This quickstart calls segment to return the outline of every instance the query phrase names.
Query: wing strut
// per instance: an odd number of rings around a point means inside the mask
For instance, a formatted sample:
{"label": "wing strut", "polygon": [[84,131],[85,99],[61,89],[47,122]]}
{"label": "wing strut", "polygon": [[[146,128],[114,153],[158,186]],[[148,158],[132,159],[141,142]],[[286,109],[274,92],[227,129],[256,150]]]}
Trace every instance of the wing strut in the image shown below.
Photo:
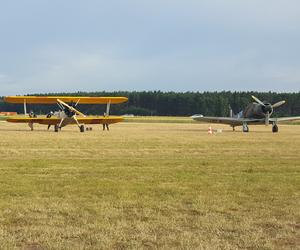
{"label": "wing strut", "polygon": [[58,128],[60,128],[61,129],[63,122],[65,118],[62,118],[58,126]]}
{"label": "wing strut", "polygon": [[109,116],[110,108],[111,100],[109,100],[108,104],[107,102],[106,116]]}
{"label": "wing strut", "polygon": [[24,114],[26,117],[27,113],[26,100],[25,98],[24,100]]}
{"label": "wing strut", "polygon": [[79,104],[80,100],[79,98],[75,105],[75,107]]}
{"label": "wing strut", "polygon": [[70,110],[74,112],[79,115],[84,116],[82,117],[87,117],[85,115],[73,107],[67,104],[59,99],[57,99],[57,102],[61,105],[66,107]]}

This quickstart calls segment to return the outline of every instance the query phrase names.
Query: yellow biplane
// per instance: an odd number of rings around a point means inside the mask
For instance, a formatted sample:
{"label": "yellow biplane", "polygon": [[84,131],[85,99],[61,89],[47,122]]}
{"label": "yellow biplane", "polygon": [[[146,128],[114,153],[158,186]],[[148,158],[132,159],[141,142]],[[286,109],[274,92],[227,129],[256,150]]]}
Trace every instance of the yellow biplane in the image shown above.
{"label": "yellow biplane", "polygon": [[[116,104],[125,102],[129,99],[125,97],[89,97],[67,96],[9,96],[4,98],[4,101],[9,103],[22,104],[24,105],[24,116],[12,117],[7,119],[7,122],[20,123],[27,123],[33,131],[33,124],[36,123],[41,124],[48,125],[48,130],[52,124],[54,127],[54,131],[57,132],[63,127],[70,124],[74,124],[78,126],[81,132],[85,132],[85,124],[103,124],[103,128],[107,127],[107,130],[109,124],[115,123],[123,121],[123,117],[119,116],[109,116],[110,108],[110,104]],[[102,116],[87,116],[80,112],[76,107],[79,104],[107,104],[106,113]],[[27,110],[27,104],[58,104],[59,110],[55,112],[51,112],[44,116],[37,116],[31,112],[28,115]]]}

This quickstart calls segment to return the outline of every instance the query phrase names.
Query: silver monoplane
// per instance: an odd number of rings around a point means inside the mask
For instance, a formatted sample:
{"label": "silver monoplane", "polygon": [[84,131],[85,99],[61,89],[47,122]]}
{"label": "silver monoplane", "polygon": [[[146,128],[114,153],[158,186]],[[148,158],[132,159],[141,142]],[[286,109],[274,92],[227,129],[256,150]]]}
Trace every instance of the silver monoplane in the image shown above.
{"label": "silver monoplane", "polygon": [[243,126],[243,132],[249,132],[249,128],[248,125],[257,125],[264,124],[267,126],[272,123],[272,132],[274,133],[278,132],[278,124],[279,122],[300,120],[300,116],[292,117],[284,117],[272,118],[271,116],[275,109],[285,104],[285,100],[272,104],[265,102],[263,102],[254,96],[252,96],[255,102],[251,103],[242,111],[236,115],[233,114],[232,110],[230,110],[230,117],[211,117],[200,115],[193,115],[192,118],[196,121],[211,123],[229,124],[235,131],[235,127],[239,126]]}

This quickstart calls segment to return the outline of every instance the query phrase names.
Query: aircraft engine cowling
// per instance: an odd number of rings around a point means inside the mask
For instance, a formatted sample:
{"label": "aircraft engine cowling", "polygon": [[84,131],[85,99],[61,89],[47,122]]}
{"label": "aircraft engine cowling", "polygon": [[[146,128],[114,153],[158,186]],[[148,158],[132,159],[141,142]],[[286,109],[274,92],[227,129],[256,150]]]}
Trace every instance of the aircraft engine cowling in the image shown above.
{"label": "aircraft engine cowling", "polygon": [[65,107],[64,110],[65,114],[69,117],[73,117],[76,113],[68,108],[69,107]]}
{"label": "aircraft engine cowling", "polygon": [[272,114],[273,112],[273,108],[271,104],[269,103],[265,103],[265,105],[260,107],[262,107],[262,110],[265,115],[266,114]]}

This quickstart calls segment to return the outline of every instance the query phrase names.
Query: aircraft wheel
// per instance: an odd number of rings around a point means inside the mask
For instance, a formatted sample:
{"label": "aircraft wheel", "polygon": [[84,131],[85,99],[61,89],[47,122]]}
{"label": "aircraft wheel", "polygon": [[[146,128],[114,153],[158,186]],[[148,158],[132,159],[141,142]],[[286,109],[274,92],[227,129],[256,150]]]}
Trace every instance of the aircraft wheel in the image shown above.
{"label": "aircraft wheel", "polygon": [[249,131],[249,129],[246,123],[245,125],[244,123],[243,128],[243,132],[248,133]]}
{"label": "aircraft wheel", "polygon": [[85,130],[85,129],[84,125],[81,125],[80,128],[80,132],[84,132]]}
{"label": "aircraft wheel", "polygon": [[275,133],[279,132],[278,131],[278,127],[275,123],[272,128],[272,132]]}

